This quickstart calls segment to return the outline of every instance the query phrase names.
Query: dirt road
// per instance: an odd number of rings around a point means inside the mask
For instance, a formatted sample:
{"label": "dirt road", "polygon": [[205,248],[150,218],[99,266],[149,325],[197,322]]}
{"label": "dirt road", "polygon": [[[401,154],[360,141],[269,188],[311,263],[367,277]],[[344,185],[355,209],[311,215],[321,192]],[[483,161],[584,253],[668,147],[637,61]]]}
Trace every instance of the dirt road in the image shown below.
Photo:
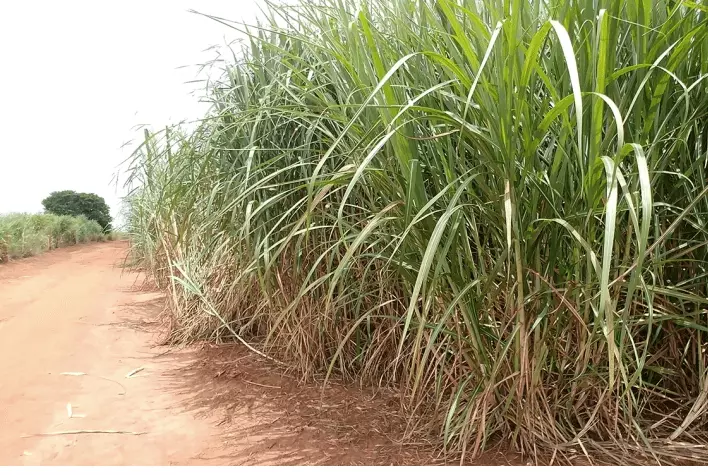
{"label": "dirt road", "polygon": [[[432,463],[432,457],[420,444],[396,443],[406,422],[396,414],[394,396],[335,385],[327,389],[323,400],[319,385],[302,385],[295,378],[280,374],[240,346],[205,347],[178,350],[158,345],[156,317],[163,307],[162,294],[136,290],[136,273],[123,272],[120,265],[127,248],[126,243],[114,242],[67,248],[0,266],[0,464],[20,465],[51,464],[99,465],[238,464],[349,464]],[[102,431],[94,433],[66,433],[74,431]]]}
{"label": "dirt road", "polygon": [[[161,388],[160,376],[171,366],[166,361],[155,362],[153,357],[161,351],[153,346],[150,334],[130,327],[161,295],[129,291],[136,274],[123,274],[117,265],[126,248],[125,243],[107,243],[63,249],[0,267],[0,413],[0,464],[152,464],[191,463],[207,449],[213,432],[208,423],[179,410],[175,398]],[[31,435],[77,430],[117,430],[144,434],[113,434]],[[125,375],[138,368],[144,368],[129,379]]]}

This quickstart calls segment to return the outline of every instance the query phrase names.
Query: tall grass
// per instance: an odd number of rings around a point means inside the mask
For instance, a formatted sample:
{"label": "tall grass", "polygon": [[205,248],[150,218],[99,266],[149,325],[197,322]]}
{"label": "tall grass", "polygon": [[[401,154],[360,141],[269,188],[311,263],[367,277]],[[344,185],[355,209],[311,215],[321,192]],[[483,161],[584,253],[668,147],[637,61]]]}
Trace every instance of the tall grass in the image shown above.
{"label": "tall grass", "polygon": [[76,217],[70,216],[59,216],[47,213],[41,214],[13,213],[15,214],[0,215],[0,263],[13,259],[28,257],[62,246],[66,246],[89,241],[102,241],[104,237],[103,228],[96,222],[88,219],[83,216]]}
{"label": "tall grass", "polygon": [[691,1],[481,0],[323,0],[265,8],[263,25],[247,26],[213,18],[246,34],[248,39],[225,65],[222,79],[210,88],[211,112],[193,132],[170,128],[147,137],[132,159],[131,229],[134,253],[170,295],[174,340],[235,339],[306,374],[337,372],[366,382],[404,387],[412,429],[436,430],[447,449],[476,454],[498,438],[529,454],[547,453],[558,459],[582,453],[613,462],[706,455],[708,291],[708,187],[706,177],[708,154],[708,6]]}

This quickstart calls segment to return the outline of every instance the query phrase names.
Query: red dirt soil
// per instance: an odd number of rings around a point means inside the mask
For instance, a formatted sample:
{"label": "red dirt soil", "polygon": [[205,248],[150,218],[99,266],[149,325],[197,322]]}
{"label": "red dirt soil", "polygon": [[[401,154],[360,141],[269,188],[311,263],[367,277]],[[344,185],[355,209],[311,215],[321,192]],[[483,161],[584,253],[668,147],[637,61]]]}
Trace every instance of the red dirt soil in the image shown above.
{"label": "red dirt soil", "polygon": [[[198,346],[180,349],[160,346],[158,315],[164,307],[164,295],[138,289],[142,277],[121,267],[128,245],[123,241],[60,249],[43,255],[0,266],[0,465],[225,465],[458,464],[459,460],[444,460],[425,442],[399,442],[405,427],[395,395],[332,384],[324,392],[318,384],[304,384],[275,370],[260,358],[238,346]],[[491,454],[476,463],[510,463],[502,454]],[[65,434],[74,430],[99,432]]]}

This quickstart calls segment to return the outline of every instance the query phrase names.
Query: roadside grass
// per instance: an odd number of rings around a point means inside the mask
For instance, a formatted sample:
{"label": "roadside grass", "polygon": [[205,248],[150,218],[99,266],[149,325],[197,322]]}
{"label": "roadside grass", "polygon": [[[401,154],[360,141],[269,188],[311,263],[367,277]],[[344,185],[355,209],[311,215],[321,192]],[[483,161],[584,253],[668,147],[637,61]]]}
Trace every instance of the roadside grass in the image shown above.
{"label": "roadside grass", "polygon": [[695,462],[708,455],[708,375],[706,349],[708,326],[708,88],[708,10],[699,2],[551,0],[489,2],[474,0],[319,0],[265,8],[262,24],[249,26],[212,18],[247,35],[207,94],[212,107],[195,131],[174,127],[148,134],[132,158],[129,226],[133,256],[169,294],[172,341],[235,340],[309,377],[336,372],[355,381],[403,388],[411,431],[434,432],[447,451],[477,455],[493,440],[502,440],[532,457],[544,453],[561,462],[582,454],[591,460],[618,463],[669,461]]}
{"label": "roadside grass", "polygon": [[23,258],[39,254],[55,248],[91,241],[102,241],[106,238],[100,225],[82,216],[77,217],[48,214],[15,213],[11,214],[0,215],[0,263],[15,259]]}

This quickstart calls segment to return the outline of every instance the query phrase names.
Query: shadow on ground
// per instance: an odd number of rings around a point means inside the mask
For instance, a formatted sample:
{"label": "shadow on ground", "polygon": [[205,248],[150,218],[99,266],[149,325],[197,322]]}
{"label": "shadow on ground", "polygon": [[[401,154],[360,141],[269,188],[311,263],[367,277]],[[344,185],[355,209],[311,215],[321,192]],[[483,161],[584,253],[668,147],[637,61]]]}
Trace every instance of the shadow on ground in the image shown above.
{"label": "shadow on ground", "polygon": [[[432,465],[459,464],[459,457],[446,458],[430,443],[424,440],[401,440],[406,428],[406,420],[401,413],[399,399],[393,391],[368,389],[330,382],[324,390],[320,384],[303,382],[282,372],[280,368],[238,344],[228,345],[200,344],[181,349],[167,346],[156,348],[153,357],[169,368],[158,375],[161,387],[175,395],[179,406],[174,410],[189,411],[196,417],[209,419],[219,432],[223,445],[201,459],[206,463],[229,465]],[[129,312],[131,318],[121,318],[118,323],[139,330],[154,332],[159,330],[158,316],[164,307],[164,301],[158,293],[136,293]],[[514,464],[502,453],[495,452],[476,460],[474,464]]]}
{"label": "shadow on ground", "polygon": [[323,391],[321,385],[304,384],[282,373],[266,361],[239,345],[203,346],[191,350],[190,363],[165,374],[166,382],[195,416],[214,418],[222,429],[225,445],[224,463],[239,465],[257,464],[262,465],[338,465],[439,464],[432,447],[424,442],[402,442],[398,440],[405,428],[405,421],[398,413],[399,404],[392,394],[355,389],[336,384],[330,385]]}

